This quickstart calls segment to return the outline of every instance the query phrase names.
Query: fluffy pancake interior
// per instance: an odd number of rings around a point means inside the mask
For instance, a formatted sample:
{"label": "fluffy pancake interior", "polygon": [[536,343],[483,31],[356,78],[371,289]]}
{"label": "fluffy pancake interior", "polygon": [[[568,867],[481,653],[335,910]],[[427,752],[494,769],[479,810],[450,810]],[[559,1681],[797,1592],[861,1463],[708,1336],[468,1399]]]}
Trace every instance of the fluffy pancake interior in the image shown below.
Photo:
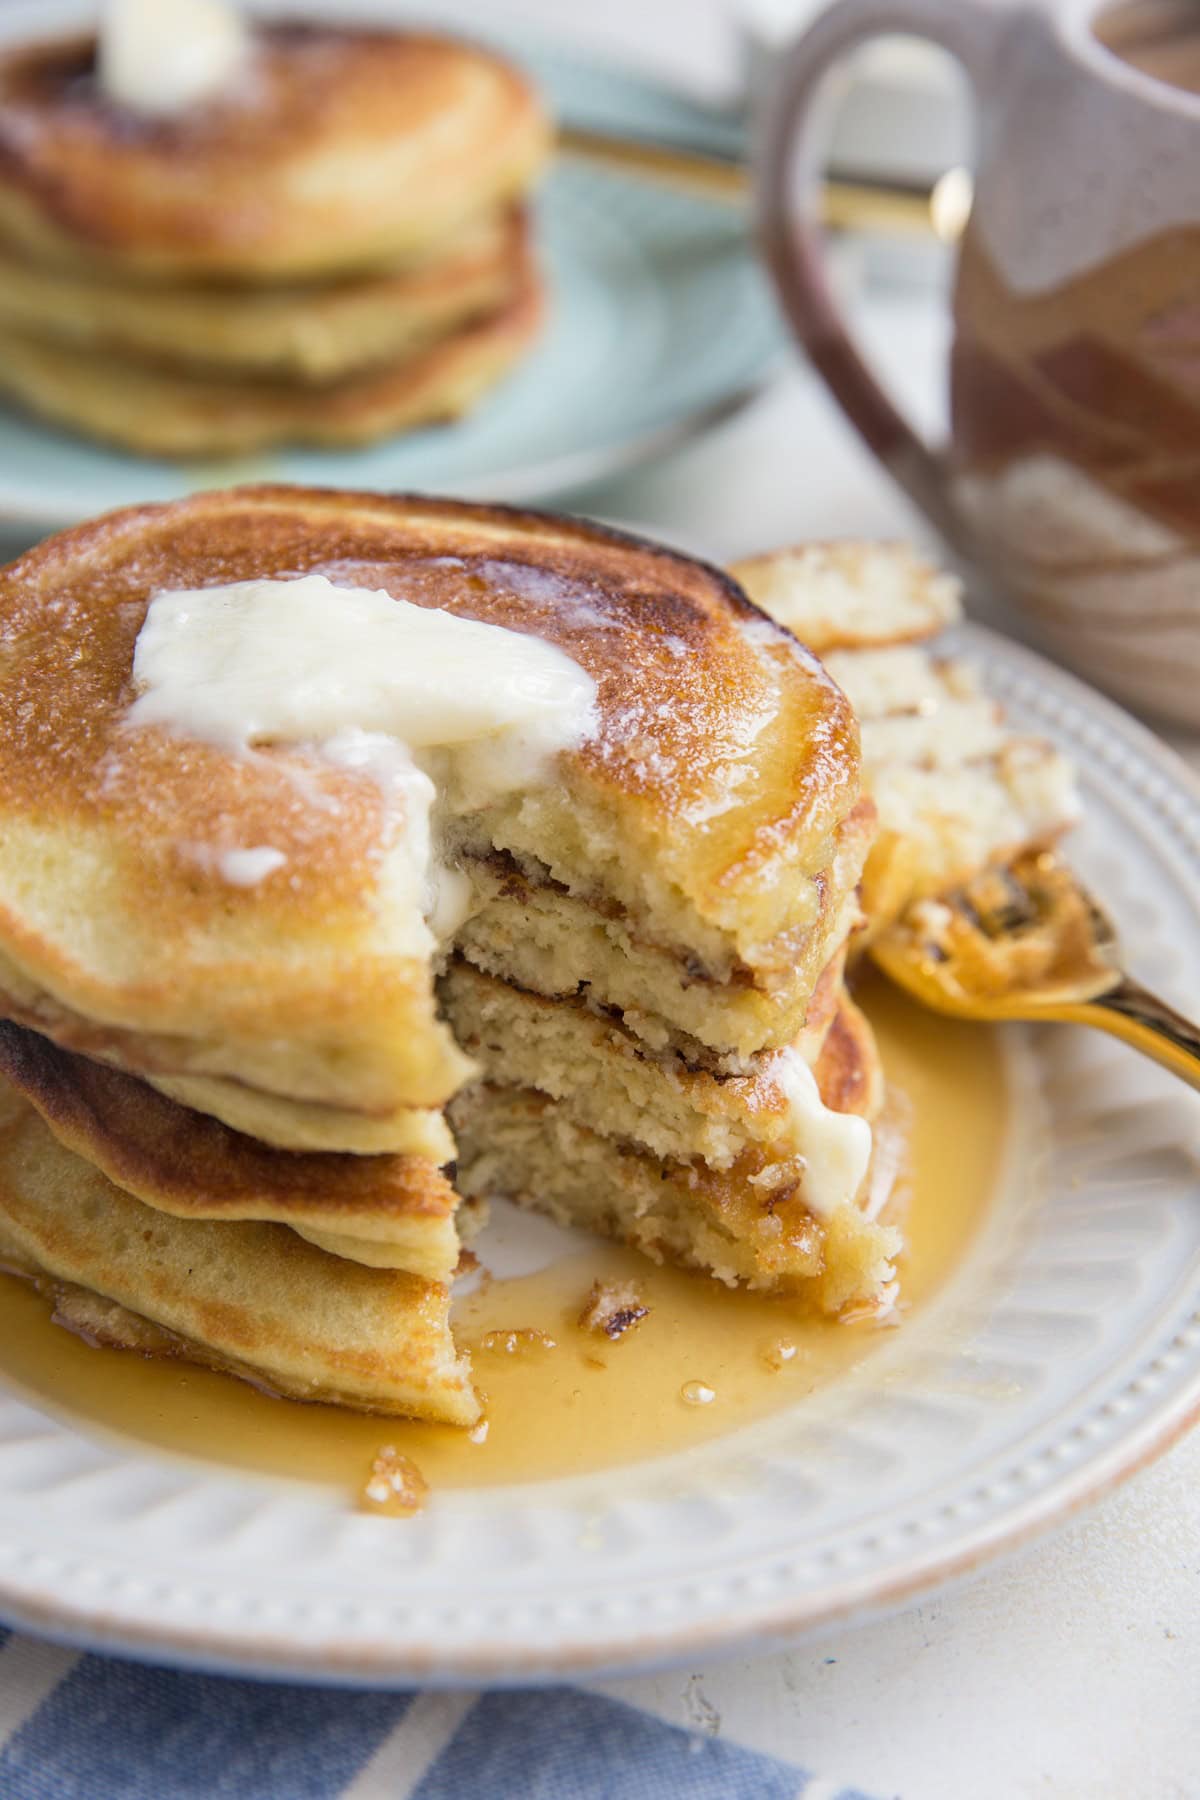
{"label": "fluffy pancake interior", "polygon": [[497,855],[464,857],[479,904],[456,935],[455,949],[481,969],[546,996],[570,996],[583,986],[592,1002],[617,1009],[630,1027],[655,1047],[674,1041],[698,1044],[729,1058],[747,1058],[763,1048],[788,1045],[803,1027],[814,985],[858,914],[855,886],[876,827],[874,805],[861,802],[837,830],[832,860],[822,884],[819,916],[798,946],[787,978],[768,982],[743,966],[713,969],[698,948],[684,949],[655,937],[638,912],[586,892],[577,895],[532,859]]}
{"label": "fluffy pancake interior", "polygon": [[939,653],[930,640],[961,615],[956,584],[899,544],[847,543],[800,546],[735,564],[734,572],[755,600],[820,654],[861,719],[864,779],[879,811],[879,832],[866,864],[862,895],[868,930],[859,947],[917,900],[942,892],[987,866],[1056,840],[1079,816],[1072,768],[1052,744],[1014,729],[985,693],[975,668],[959,657]]}
{"label": "fluffy pancake interior", "polygon": [[[748,1147],[726,1168],[712,1168],[701,1159],[664,1159],[588,1128],[545,1092],[483,1083],[464,1091],[449,1109],[460,1148],[456,1180],[462,1192],[497,1194],[576,1225],[622,1239],[652,1257],[706,1270],[731,1284],[795,1294],[833,1314],[855,1300],[874,1304],[891,1279],[901,1237],[896,1227],[873,1218],[857,1197],[839,1206],[827,1219],[817,1219],[803,1198],[803,1159],[774,1160],[770,1144]],[[818,1085],[833,1108],[868,1115],[877,1112],[881,1091],[877,1051],[867,1021],[846,998],[816,1065]]]}
{"label": "fluffy pancake interior", "polygon": [[[580,998],[552,1000],[497,980],[459,959],[440,982],[440,1000],[457,1037],[490,1084],[533,1088],[549,1094],[578,1123],[619,1141],[639,1144],[661,1156],[686,1160],[697,1156],[713,1169],[729,1168],[746,1149],[776,1150],[794,1126],[787,1082],[781,1068],[784,1052],[767,1052],[754,1059],[743,1073],[730,1073],[696,1046],[688,1056],[670,1047],[655,1051],[611,1013],[595,1010]],[[810,1007],[807,1027],[786,1054],[800,1054],[810,1067],[816,1063],[842,996],[840,953],[829,966]]]}

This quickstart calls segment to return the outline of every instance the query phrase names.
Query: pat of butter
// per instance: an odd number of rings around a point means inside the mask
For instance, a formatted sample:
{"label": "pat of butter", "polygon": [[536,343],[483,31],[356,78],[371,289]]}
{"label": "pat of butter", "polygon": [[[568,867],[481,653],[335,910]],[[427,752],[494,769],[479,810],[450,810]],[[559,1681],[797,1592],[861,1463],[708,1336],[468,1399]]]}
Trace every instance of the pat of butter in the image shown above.
{"label": "pat of butter", "polygon": [[774,1071],[789,1101],[795,1149],[805,1159],[804,1202],[814,1214],[826,1218],[841,1205],[854,1201],[867,1174],[872,1148],[872,1132],[867,1120],[857,1115],[836,1112],[824,1104],[813,1072],[797,1051],[787,1048],[779,1053]]}
{"label": "pat of butter", "polygon": [[413,751],[460,746],[477,739],[519,736],[531,750],[550,752],[579,742],[590,724],[596,685],[566,653],[538,638],[398,599],[382,591],[336,587],[322,575],[289,580],[263,579],[210,588],[161,592],[152,601],[137,641],[133,669],[140,692],[128,716],[132,724],[162,723],[184,733],[234,747],[265,743],[321,743],[348,729],[395,738]]}
{"label": "pat of butter", "polygon": [[[161,591],[151,602],[136,643],[132,668],[138,693],[126,716],[129,726],[156,725],[242,753],[264,744],[309,746],[329,763],[367,776],[402,813],[418,905],[436,941],[447,942],[471,907],[470,884],[439,853],[439,804],[475,805],[546,780],[553,754],[579,744],[594,726],[595,681],[569,657],[542,639],[357,587],[338,588],[322,575],[285,580],[263,579],[201,589]],[[259,846],[237,854],[226,879],[248,887],[272,872],[279,852]]]}
{"label": "pat of butter", "polygon": [[100,90],[113,104],[150,117],[170,117],[220,97],[243,74],[251,55],[251,37],[244,19],[223,0],[107,0],[100,22],[97,52],[97,77]]}

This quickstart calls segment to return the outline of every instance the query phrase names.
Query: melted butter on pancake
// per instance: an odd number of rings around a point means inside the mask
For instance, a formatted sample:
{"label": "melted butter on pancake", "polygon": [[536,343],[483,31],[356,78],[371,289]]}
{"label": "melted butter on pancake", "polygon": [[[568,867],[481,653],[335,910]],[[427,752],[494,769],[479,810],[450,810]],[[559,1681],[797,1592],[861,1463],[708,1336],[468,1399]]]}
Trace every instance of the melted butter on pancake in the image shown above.
{"label": "melted butter on pancake", "polygon": [[[867,1118],[832,1109],[823,1099],[813,1070],[797,1050],[788,1048],[778,1053],[772,1071],[786,1095],[794,1143],[805,1161],[804,1202],[810,1211],[826,1219],[839,1207],[853,1201],[867,1174],[872,1148],[872,1130]],[[762,1172],[770,1179],[773,1171]]]}
{"label": "melted butter on pancake", "polygon": [[335,586],[325,575],[313,574],[292,580],[260,579],[198,589],[162,591],[152,600],[134,650],[134,678],[141,690],[129,713],[132,724],[157,723],[228,746],[270,742],[320,742],[349,727],[385,735],[416,750],[457,746],[482,737],[516,736],[535,756],[579,743],[589,727],[596,684],[564,651],[530,634],[412,603],[381,590]]}
{"label": "melted butter on pancake", "polygon": [[[413,603],[381,590],[336,586],[323,574],[292,579],[257,579],[202,588],[161,590],[150,603],[134,647],[133,674],[138,692],[126,716],[132,727],[158,726],[244,754],[263,744],[311,745],[328,762],[371,778],[403,812],[421,909],[438,940],[450,937],[467,915],[472,901],[468,881],[437,854],[434,809],[443,784],[476,803],[544,781],[554,754],[577,746],[595,725],[596,683],[569,655],[536,636]],[[282,851],[250,848],[221,850],[216,861],[225,880],[251,887],[287,862]]]}
{"label": "melted butter on pancake", "polygon": [[237,11],[220,0],[107,0],[101,20],[97,46],[97,76],[100,90],[112,103],[150,117],[170,117],[219,97],[243,75],[251,59],[251,35]]}

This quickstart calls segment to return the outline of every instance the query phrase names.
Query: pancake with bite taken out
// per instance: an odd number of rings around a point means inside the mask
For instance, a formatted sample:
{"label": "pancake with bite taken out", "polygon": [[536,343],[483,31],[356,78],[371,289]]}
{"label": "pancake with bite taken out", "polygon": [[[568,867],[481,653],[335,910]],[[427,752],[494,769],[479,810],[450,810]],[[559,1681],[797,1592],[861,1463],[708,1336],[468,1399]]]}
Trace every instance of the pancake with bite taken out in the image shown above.
{"label": "pancake with bite taken out", "polygon": [[[457,1260],[456,1190],[473,1208],[501,1193],[697,1268],[826,1309],[881,1302],[899,1239],[872,1199],[870,1134],[883,1086],[873,1036],[842,985],[875,811],[860,789],[858,728],[845,697],[816,659],[711,566],[575,519],[433,500],[262,486],[121,512],[48,541],[0,573],[0,1037],[2,1069],[20,1094],[9,1160],[0,1142],[0,1230],[18,1267],[105,1300],[191,1352],[280,1388],[435,1417],[466,1417],[473,1403],[448,1338],[446,1281]],[[460,643],[486,626],[488,694],[506,655],[565,667],[587,707],[554,746],[534,753],[443,689],[459,664],[416,685],[422,764],[386,706],[412,666],[413,631]],[[278,1282],[317,1331],[312,1361],[267,1301]],[[221,638],[209,671],[212,621],[263,617],[274,635]],[[152,638],[187,680],[176,690],[146,650]],[[255,729],[225,702],[249,678]],[[338,721],[366,736],[339,748]]]}

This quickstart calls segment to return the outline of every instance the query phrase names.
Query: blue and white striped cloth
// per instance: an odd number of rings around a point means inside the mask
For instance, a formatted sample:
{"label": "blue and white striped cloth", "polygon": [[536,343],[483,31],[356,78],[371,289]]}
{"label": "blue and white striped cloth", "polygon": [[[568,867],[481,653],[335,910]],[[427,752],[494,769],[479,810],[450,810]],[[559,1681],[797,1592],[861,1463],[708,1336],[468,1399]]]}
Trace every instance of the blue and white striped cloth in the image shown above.
{"label": "blue and white striped cloth", "polygon": [[708,1736],[691,1734],[611,1699],[574,1689],[390,1693],[251,1682],[169,1670],[65,1650],[0,1629],[0,1797],[4,1800],[870,1800],[857,1791],[816,1780],[800,1768]]}

